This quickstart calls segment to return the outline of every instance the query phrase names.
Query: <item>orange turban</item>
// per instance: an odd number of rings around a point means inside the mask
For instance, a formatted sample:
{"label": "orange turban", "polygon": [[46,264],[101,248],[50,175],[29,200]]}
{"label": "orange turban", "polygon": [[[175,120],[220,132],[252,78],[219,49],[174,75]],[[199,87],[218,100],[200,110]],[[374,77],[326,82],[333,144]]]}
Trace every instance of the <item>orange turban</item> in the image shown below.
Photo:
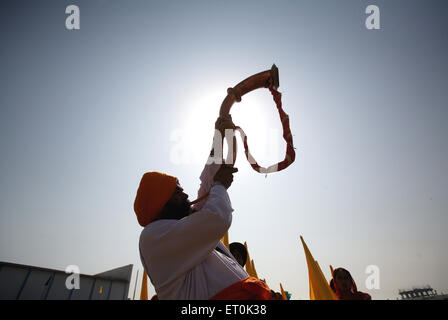
{"label": "orange turban", "polygon": [[147,172],[142,177],[137,193],[134,204],[134,208],[139,224],[144,227],[154,220],[171,197],[175,191],[178,181],[178,179],[172,176],[158,172]]}

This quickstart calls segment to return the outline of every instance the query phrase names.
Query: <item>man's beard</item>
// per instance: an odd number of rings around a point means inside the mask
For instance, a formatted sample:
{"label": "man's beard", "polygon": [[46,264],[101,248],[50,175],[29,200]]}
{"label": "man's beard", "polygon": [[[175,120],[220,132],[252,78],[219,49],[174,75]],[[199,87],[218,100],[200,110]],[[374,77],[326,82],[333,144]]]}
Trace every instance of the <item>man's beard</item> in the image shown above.
{"label": "man's beard", "polygon": [[180,204],[178,209],[179,211],[182,215],[182,217],[186,217],[187,216],[191,213],[192,209],[191,206],[190,201],[186,200],[186,201],[181,204]]}
{"label": "man's beard", "polygon": [[186,200],[185,201],[178,204],[174,204],[170,203],[165,209],[166,215],[164,215],[164,218],[169,219],[175,219],[179,220],[191,214],[192,210],[190,203],[190,201]]}

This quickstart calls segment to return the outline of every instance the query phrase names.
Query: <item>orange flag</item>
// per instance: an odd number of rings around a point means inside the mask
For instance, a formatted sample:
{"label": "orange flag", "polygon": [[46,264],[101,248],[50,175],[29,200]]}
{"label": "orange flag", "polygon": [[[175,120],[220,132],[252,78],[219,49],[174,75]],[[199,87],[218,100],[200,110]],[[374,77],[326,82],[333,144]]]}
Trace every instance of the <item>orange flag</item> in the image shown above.
{"label": "orange flag", "polygon": [[300,236],[303,246],[305,253],[308,268],[309,278],[310,296],[310,300],[338,300],[336,296],[331,289],[328,283],[323,274],[319,265],[312,255],[302,237]]}
{"label": "orange flag", "polygon": [[147,274],[145,269],[144,271],[142,281],[142,285],[141,289],[140,300],[148,300],[148,296],[147,279]]}

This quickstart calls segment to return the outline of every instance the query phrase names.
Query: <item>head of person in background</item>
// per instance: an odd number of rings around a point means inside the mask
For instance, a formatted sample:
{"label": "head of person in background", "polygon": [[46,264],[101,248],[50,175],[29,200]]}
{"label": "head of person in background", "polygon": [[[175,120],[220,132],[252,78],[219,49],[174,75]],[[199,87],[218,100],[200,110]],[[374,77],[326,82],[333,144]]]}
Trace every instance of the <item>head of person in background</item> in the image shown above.
{"label": "head of person in background", "polygon": [[357,290],[356,284],[349,271],[343,268],[336,268],[333,272],[333,277],[330,282],[330,286],[333,291],[337,295],[340,300],[371,300],[371,296],[368,294]]}
{"label": "head of person in background", "polygon": [[247,259],[247,252],[246,247],[242,244],[238,242],[234,242],[228,245],[231,253],[235,258],[239,264],[243,267],[245,266]]}

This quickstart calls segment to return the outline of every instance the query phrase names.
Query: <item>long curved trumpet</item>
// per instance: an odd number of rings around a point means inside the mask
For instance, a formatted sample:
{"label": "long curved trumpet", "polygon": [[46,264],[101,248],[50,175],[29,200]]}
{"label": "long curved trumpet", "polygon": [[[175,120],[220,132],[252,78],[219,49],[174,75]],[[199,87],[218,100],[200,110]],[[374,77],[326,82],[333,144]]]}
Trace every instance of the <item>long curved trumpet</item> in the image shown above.
{"label": "long curved trumpet", "polygon": [[[234,130],[231,136],[225,136],[228,146],[232,145],[232,148],[229,147],[228,154],[225,163],[230,164],[235,164],[237,153],[237,146],[234,131],[238,131],[243,139],[246,157],[254,170],[265,174],[280,171],[286,168],[294,162],[295,158],[295,152],[292,135],[289,123],[289,116],[282,110],[281,93],[277,91],[279,84],[279,74],[278,69],[274,64],[271,69],[253,75],[240,82],[234,87],[228,88],[226,96],[221,105],[218,118],[215,124],[216,129],[213,141],[213,146],[208,160],[201,177],[201,186],[198,192],[198,198],[190,203],[200,209],[204,199],[208,196],[211,185],[213,176],[219,168],[219,166],[210,167],[209,164],[216,163],[216,159],[220,164],[222,159],[224,135],[223,134],[226,129],[230,129]],[[252,91],[261,88],[269,88],[277,107],[283,130],[283,137],[287,146],[284,160],[266,168],[259,165],[250,153],[246,136],[243,130],[232,122],[230,112],[232,105],[236,102],[240,102],[243,96]]]}

